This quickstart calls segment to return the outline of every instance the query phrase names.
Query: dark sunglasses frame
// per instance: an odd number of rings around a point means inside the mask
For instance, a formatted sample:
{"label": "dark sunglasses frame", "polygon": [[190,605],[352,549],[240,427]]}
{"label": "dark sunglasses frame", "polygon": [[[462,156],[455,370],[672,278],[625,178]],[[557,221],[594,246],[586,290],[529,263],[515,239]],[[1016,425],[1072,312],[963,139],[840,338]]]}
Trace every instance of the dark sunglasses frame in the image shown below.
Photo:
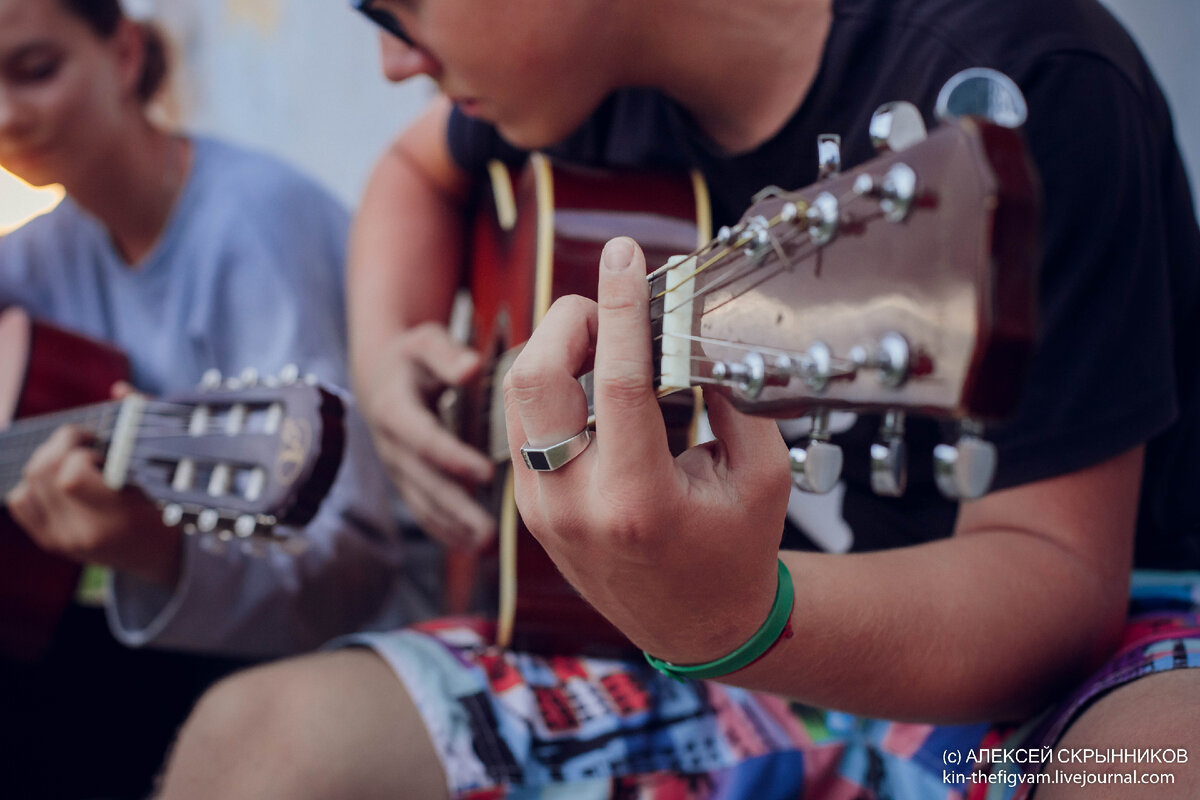
{"label": "dark sunglasses frame", "polygon": [[396,17],[390,13],[373,7],[374,0],[352,0],[352,7],[361,13],[383,30],[399,39],[411,48],[417,46]]}

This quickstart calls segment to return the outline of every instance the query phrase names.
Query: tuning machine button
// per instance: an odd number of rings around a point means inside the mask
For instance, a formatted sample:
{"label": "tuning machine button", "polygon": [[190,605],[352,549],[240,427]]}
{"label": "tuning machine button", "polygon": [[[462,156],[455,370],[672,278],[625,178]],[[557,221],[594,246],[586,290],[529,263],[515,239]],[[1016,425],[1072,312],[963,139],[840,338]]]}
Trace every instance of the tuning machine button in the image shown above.
{"label": "tuning machine button", "polygon": [[793,480],[802,491],[817,494],[825,494],[833,489],[840,478],[843,466],[843,453],[841,448],[830,441],[829,418],[829,409],[820,409],[812,414],[813,422],[808,443],[803,447],[794,447],[789,450],[790,467]]}
{"label": "tuning machine button", "polygon": [[215,509],[207,508],[200,511],[197,516],[196,523],[198,530],[204,533],[210,533],[215,531],[220,520],[218,512]]}
{"label": "tuning machine button", "polygon": [[942,443],[935,446],[933,454],[934,462],[934,474],[937,485],[942,494],[952,500],[970,500],[983,496],[990,487],[995,473],[997,458],[995,445],[982,439],[982,426],[971,420],[964,420],[957,441],[953,444]]}
{"label": "tuning machine button", "polygon": [[907,484],[907,444],[904,438],[905,418],[904,412],[897,410],[889,410],[885,415],[877,439],[870,447],[870,478],[872,489],[877,495],[889,497],[898,497],[904,494]]}
{"label": "tuning machine button", "polygon": [[278,381],[281,386],[290,386],[295,384],[301,379],[301,374],[298,366],[294,364],[288,364],[281,369],[278,375]]}
{"label": "tuning machine button", "polygon": [[167,503],[162,508],[162,520],[163,524],[169,527],[175,527],[181,524],[184,520],[185,516],[185,512],[181,504],[175,503]]}
{"label": "tuning machine button", "polygon": [[204,390],[216,390],[222,386],[224,379],[220,371],[214,368],[210,368],[203,373],[200,382],[200,388]]}
{"label": "tuning machine button", "polygon": [[964,70],[952,76],[940,90],[935,105],[935,115],[942,120],[955,119],[966,116],[975,116],[1004,127],[1017,128],[1024,124],[1028,115],[1028,107],[1022,92],[1013,80],[995,69],[978,67]]}
{"label": "tuning machine button", "polygon": [[925,139],[927,135],[926,127],[922,115],[914,104],[903,101],[885,103],[876,109],[869,124],[869,133],[872,145],[879,154],[902,151]]}
{"label": "tuning machine button", "polygon": [[841,145],[841,135],[828,133],[817,135],[818,168],[818,179],[823,180],[840,173],[842,168]]}
{"label": "tuning machine button", "polygon": [[253,514],[241,514],[234,522],[233,532],[239,538],[248,538],[253,536],[258,530],[258,520]]}

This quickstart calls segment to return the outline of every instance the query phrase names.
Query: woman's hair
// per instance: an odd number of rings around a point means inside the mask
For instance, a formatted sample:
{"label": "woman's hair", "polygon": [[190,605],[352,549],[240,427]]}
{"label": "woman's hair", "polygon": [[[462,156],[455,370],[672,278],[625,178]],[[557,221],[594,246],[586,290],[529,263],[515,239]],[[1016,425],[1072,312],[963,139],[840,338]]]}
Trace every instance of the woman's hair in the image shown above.
{"label": "woman's hair", "polygon": [[[161,31],[150,22],[139,22],[143,32],[144,48],[142,69],[136,88],[137,97],[144,104],[149,103],[163,86],[168,70],[168,63],[166,43]],[[124,15],[119,0],[60,0],[66,9],[84,21],[102,38],[108,38],[114,35]]]}

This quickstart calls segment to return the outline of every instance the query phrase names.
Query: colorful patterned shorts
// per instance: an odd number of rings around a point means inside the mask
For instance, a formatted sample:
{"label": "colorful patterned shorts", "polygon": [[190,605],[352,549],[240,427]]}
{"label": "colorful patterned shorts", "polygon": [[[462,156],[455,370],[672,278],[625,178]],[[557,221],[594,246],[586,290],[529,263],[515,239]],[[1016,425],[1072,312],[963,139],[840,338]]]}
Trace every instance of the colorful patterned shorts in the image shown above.
{"label": "colorful patterned shorts", "polygon": [[1053,745],[1070,722],[1101,694],[1130,681],[1154,673],[1200,666],[1200,573],[1136,573],[1125,639],[1115,656],[1068,697],[1023,726],[932,726],[871,720],[789,704],[781,698],[709,682],[679,682],[660,675],[643,662],[566,657],[539,657],[487,647],[489,630],[476,620],[443,620],[396,632],[350,636],[336,644],[370,646],[394,668],[416,703],[438,750],[453,797],[596,800],[612,798],[655,800],[804,798],[808,800],[883,799],[1017,800],[1028,796],[1038,765],[986,765],[973,777],[961,760],[969,754]]}

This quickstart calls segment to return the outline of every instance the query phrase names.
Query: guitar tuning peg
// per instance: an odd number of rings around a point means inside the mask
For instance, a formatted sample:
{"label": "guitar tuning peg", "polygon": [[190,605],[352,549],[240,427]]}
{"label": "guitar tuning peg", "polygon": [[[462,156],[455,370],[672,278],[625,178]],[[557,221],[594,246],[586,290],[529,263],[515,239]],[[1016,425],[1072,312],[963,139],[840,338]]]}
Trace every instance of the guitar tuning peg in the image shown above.
{"label": "guitar tuning peg", "polygon": [[841,137],[837,134],[820,134],[817,138],[818,162],[818,179],[822,180],[840,173],[842,168],[841,149]]}
{"label": "guitar tuning peg", "polygon": [[995,446],[981,438],[982,428],[977,422],[966,420],[962,423],[960,435],[954,444],[938,444],[934,449],[934,474],[938,488],[945,497],[952,500],[964,500],[975,499],[984,495],[990,487],[995,473],[997,456]]}
{"label": "guitar tuning peg", "polygon": [[870,447],[870,480],[872,489],[878,496],[897,497],[904,495],[907,483],[907,444],[904,439],[905,416],[903,411],[889,410],[885,415],[877,439]]}
{"label": "guitar tuning peg", "polygon": [[903,101],[884,103],[873,113],[869,125],[869,134],[872,145],[878,154],[902,151],[925,139],[927,135],[926,127],[920,111],[911,103]]}
{"label": "guitar tuning peg", "polygon": [[243,387],[250,388],[256,387],[259,383],[260,379],[258,371],[251,367],[246,367],[240,374],[239,379]]}
{"label": "guitar tuning peg", "polygon": [[293,364],[288,364],[281,369],[278,376],[279,383],[285,386],[295,385],[300,379],[300,371],[297,365]]}
{"label": "guitar tuning peg", "polygon": [[207,390],[214,390],[218,388],[222,385],[224,379],[220,371],[214,368],[205,371],[202,376],[200,383],[201,388]]}
{"label": "guitar tuning peg", "polygon": [[854,345],[849,352],[850,360],[858,370],[869,369],[878,370],[880,382],[886,387],[897,388],[907,380],[911,371],[911,348],[906,338],[898,332],[890,331],[882,335],[876,343],[869,345]]}
{"label": "guitar tuning peg", "polygon": [[180,524],[184,518],[184,509],[180,504],[174,503],[168,503],[162,507],[162,520],[163,524],[169,527],[174,527]]}
{"label": "guitar tuning peg", "polygon": [[198,530],[204,533],[210,533],[215,530],[219,521],[219,515],[217,511],[213,509],[202,509],[197,516],[196,525]]}
{"label": "guitar tuning peg", "polygon": [[813,413],[813,423],[809,441],[804,447],[794,447],[789,450],[789,459],[793,480],[802,491],[817,494],[826,494],[835,487],[841,475],[843,464],[843,453],[840,447],[830,442],[829,421],[829,410],[821,409]]}
{"label": "guitar tuning peg", "polygon": [[746,352],[741,362],[716,362],[713,366],[712,376],[715,380],[731,387],[740,395],[751,400],[756,399],[761,393],[766,381],[766,364],[762,355],[754,351]]}
{"label": "guitar tuning peg", "polygon": [[1017,128],[1024,124],[1028,115],[1028,107],[1022,92],[1012,79],[997,70],[979,67],[964,70],[952,76],[940,90],[935,105],[935,114],[939,120],[951,120],[966,116],[975,116],[1004,127]]}
{"label": "guitar tuning peg", "polygon": [[251,514],[241,514],[234,522],[233,532],[239,538],[245,539],[253,536],[258,529],[258,522],[256,517]]}

